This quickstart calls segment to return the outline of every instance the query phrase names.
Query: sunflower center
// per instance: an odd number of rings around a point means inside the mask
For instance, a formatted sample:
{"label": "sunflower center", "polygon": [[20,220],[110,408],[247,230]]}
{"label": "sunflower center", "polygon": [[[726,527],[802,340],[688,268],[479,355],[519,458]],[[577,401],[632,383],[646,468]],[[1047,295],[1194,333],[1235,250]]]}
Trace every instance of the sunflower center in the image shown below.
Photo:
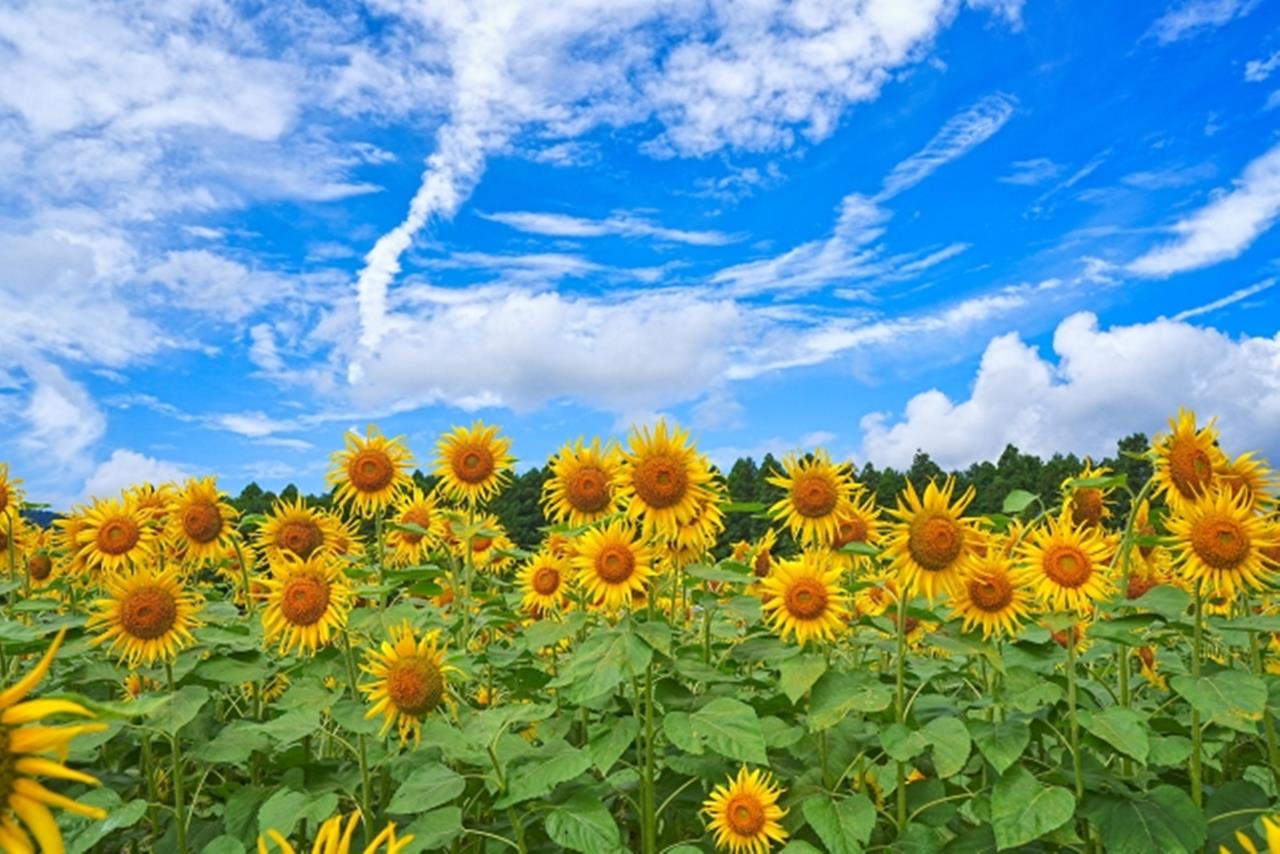
{"label": "sunflower center", "polygon": [[485,481],[492,476],[495,470],[495,460],[492,451],[483,445],[468,445],[456,450],[450,461],[453,472],[458,479],[469,484],[477,484]]}
{"label": "sunflower center", "polygon": [[869,534],[869,528],[865,519],[860,516],[856,516],[844,520],[839,524],[834,545],[836,549],[853,542],[866,542]]}
{"label": "sunflower center", "polygon": [[1153,649],[1147,646],[1138,647],[1137,654],[1143,664],[1148,668],[1154,668],[1155,656]]}
{"label": "sunflower center", "polygon": [[1095,526],[1099,524],[1102,518],[1104,507],[1103,498],[1101,490],[1096,488],[1077,489],[1071,498],[1073,520],[1076,525],[1089,526]]}
{"label": "sunflower center", "polygon": [[364,493],[377,493],[387,488],[395,478],[396,468],[386,452],[375,448],[366,448],[354,455],[348,463],[347,471],[350,482],[357,491]]}
{"label": "sunflower center", "polygon": [[941,571],[949,567],[960,556],[963,546],[963,536],[962,529],[956,521],[946,514],[936,514],[919,517],[911,523],[908,541],[908,549],[913,559],[923,568],[930,571]]}
{"label": "sunflower center", "polygon": [[3,483],[0,483],[0,512],[3,512],[7,508],[9,500],[9,492],[7,484]]}
{"label": "sunflower center", "polygon": [[1211,482],[1213,475],[1212,461],[1204,449],[1194,440],[1185,439],[1175,441],[1169,451],[1169,467],[1171,479],[1175,487],[1184,498],[1193,498],[1206,488]]}
{"label": "sunflower center", "polygon": [[[1157,533],[1155,528],[1152,524],[1148,523],[1139,530],[1139,537],[1154,537]],[[1144,559],[1149,559],[1154,551],[1154,546],[1148,545],[1141,545],[1138,547],[1141,555]]]}
{"label": "sunflower center", "polygon": [[829,477],[817,472],[809,472],[796,477],[793,483],[791,493],[792,504],[798,514],[810,518],[818,518],[827,516],[834,510],[838,502],[838,493],[835,485]]}
{"label": "sunflower center", "polygon": [[565,495],[571,505],[581,512],[594,513],[603,510],[608,504],[609,498],[606,473],[596,466],[582,466],[570,474],[566,481]]}
{"label": "sunflower center", "polygon": [[310,626],[320,621],[326,613],[330,601],[331,591],[328,580],[317,574],[309,572],[300,572],[292,575],[283,587],[280,603],[281,612],[290,624],[297,626]]}
{"label": "sunflower center", "polygon": [[157,586],[151,585],[137,588],[125,594],[119,605],[119,620],[122,629],[132,637],[143,640],[151,640],[165,635],[175,624],[177,617],[177,603],[170,590]]}
{"label": "sunflower center", "polygon": [[99,527],[96,537],[97,548],[103,553],[114,556],[125,554],[135,547],[139,541],[141,532],[138,523],[131,518],[122,516],[108,519]]}
{"label": "sunflower center", "polygon": [[28,562],[29,573],[31,578],[36,581],[43,581],[49,577],[52,571],[52,561],[47,554],[36,554],[31,557]]}
{"label": "sunflower center", "polygon": [[1250,540],[1248,535],[1236,521],[1224,516],[1208,516],[1200,520],[1192,526],[1191,541],[1194,550],[1199,558],[1210,567],[1220,570],[1236,568],[1248,558],[1250,551]]}
{"label": "sunflower center", "polygon": [[754,561],[754,573],[756,577],[763,578],[767,577],[770,573],[772,562],[770,551],[767,549],[759,551]]}
{"label": "sunflower center", "polygon": [[763,827],[766,820],[764,807],[757,798],[747,793],[741,793],[733,796],[725,807],[725,819],[731,830],[738,836],[755,836]]}
{"label": "sunflower center", "polygon": [[444,692],[444,681],[439,666],[427,656],[409,656],[391,663],[385,678],[388,696],[398,711],[406,715],[419,716],[430,712],[440,703]]}
{"label": "sunflower center", "polygon": [[595,559],[595,567],[597,576],[608,584],[620,584],[628,580],[635,571],[635,556],[629,548],[619,545],[609,545],[602,549]]}
{"label": "sunflower center", "polygon": [[322,543],[324,538],[321,529],[315,522],[307,520],[285,522],[280,528],[276,541],[278,546],[304,559],[308,558]]}
{"label": "sunflower center", "polygon": [[212,502],[204,501],[196,501],[186,506],[183,510],[181,520],[184,533],[193,541],[200,544],[204,544],[214,541],[222,531],[223,525],[223,519],[218,509]]}
{"label": "sunflower center", "polygon": [[974,606],[987,613],[999,613],[1009,606],[1013,599],[1013,588],[1008,578],[1001,574],[993,574],[971,579],[968,583],[969,597]]}
{"label": "sunflower center", "polygon": [[688,485],[687,473],[681,461],[668,455],[659,454],[646,458],[635,465],[633,476],[633,484],[637,495],[646,505],[658,509],[664,509],[675,505],[685,496]]}
{"label": "sunflower center", "polygon": [[1045,575],[1059,586],[1074,589],[1083,586],[1090,578],[1093,572],[1092,561],[1078,547],[1067,545],[1060,545],[1047,552],[1043,560],[1043,567]]}
{"label": "sunflower center", "polygon": [[[430,515],[423,507],[413,507],[401,515],[401,524],[411,524],[428,531],[431,524]],[[403,530],[399,533],[403,540],[410,545],[416,545],[423,539],[424,535],[413,531]]]}
{"label": "sunflower center", "polygon": [[485,536],[476,536],[472,538],[471,546],[473,553],[482,553],[490,548],[493,542],[493,538]]}
{"label": "sunflower center", "polygon": [[1138,599],[1158,584],[1158,580],[1153,576],[1148,576],[1137,573],[1130,573],[1126,595],[1128,599]]}
{"label": "sunflower center", "polygon": [[533,575],[531,583],[533,590],[541,595],[547,596],[555,593],[560,586],[561,578],[559,571],[552,567],[545,566],[539,568]]}
{"label": "sunflower center", "polygon": [[828,601],[828,595],[825,585],[816,579],[810,578],[800,578],[793,582],[785,592],[785,605],[789,614],[801,620],[812,620],[825,613]]}

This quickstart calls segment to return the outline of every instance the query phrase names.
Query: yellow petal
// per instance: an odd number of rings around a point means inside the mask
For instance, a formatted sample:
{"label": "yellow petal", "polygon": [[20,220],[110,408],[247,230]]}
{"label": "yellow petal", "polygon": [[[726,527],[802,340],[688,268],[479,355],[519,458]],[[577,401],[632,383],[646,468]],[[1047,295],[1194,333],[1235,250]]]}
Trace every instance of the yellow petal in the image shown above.
{"label": "yellow petal", "polygon": [[62,713],[93,717],[93,713],[80,704],[67,700],[43,699],[24,702],[5,709],[0,715],[0,723],[12,726],[16,726],[38,720],[48,715]]}
{"label": "yellow petal", "polygon": [[35,838],[43,854],[65,854],[64,843],[59,829],[49,810],[42,804],[15,793],[10,796],[9,805],[22,820]]}
{"label": "yellow petal", "polygon": [[64,626],[58,633],[39,663],[14,685],[0,692],[0,709],[5,709],[22,699],[36,687],[46,674],[57,651],[67,631]]}
{"label": "yellow petal", "polygon": [[14,792],[33,801],[45,803],[90,818],[100,820],[106,818],[106,811],[97,807],[82,804],[72,799],[51,791],[38,782],[30,779],[19,778],[14,780],[12,784]]}
{"label": "yellow petal", "polygon": [[94,777],[82,772],[68,768],[61,764],[45,758],[36,756],[23,756],[16,761],[14,767],[20,773],[27,776],[42,776],[75,781],[91,785],[99,785],[99,781]]}
{"label": "yellow petal", "polygon": [[9,818],[5,818],[0,825],[0,847],[11,854],[34,854],[34,850],[26,833]]}

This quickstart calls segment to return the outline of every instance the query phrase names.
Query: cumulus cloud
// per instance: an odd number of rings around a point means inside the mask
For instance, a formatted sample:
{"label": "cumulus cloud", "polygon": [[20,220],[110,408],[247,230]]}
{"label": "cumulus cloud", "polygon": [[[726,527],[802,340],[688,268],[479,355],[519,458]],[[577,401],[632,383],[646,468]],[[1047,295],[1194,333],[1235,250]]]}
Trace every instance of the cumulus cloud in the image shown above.
{"label": "cumulus cloud", "polygon": [[936,388],[911,397],[900,416],[875,412],[862,419],[864,457],[884,465],[907,466],[917,449],[925,450],[943,467],[962,467],[976,461],[996,458],[1008,443],[1040,456],[1068,450],[1098,456],[1113,452],[1117,440],[1135,431],[1158,432],[1181,405],[1218,416],[1225,446],[1236,453],[1255,448],[1280,459],[1280,440],[1274,428],[1280,421],[1280,336],[1233,338],[1215,330],[1170,320],[1101,329],[1094,314],[1081,312],[1062,320],[1053,337],[1054,360],[1043,356],[1014,333],[992,338],[983,356],[968,399],[954,400]]}
{"label": "cumulus cloud", "polygon": [[80,464],[89,448],[102,437],[106,428],[105,418],[85,388],[72,380],[57,366],[43,362],[28,362],[24,367],[32,386],[23,415],[28,427],[22,434],[20,443],[39,454],[46,454],[59,466],[74,468]]}
{"label": "cumulus cloud", "polygon": [[183,480],[189,473],[186,468],[178,464],[154,458],[126,449],[115,449],[109,457],[98,465],[84,482],[83,498],[110,497],[128,487],[144,482],[157,483]]}

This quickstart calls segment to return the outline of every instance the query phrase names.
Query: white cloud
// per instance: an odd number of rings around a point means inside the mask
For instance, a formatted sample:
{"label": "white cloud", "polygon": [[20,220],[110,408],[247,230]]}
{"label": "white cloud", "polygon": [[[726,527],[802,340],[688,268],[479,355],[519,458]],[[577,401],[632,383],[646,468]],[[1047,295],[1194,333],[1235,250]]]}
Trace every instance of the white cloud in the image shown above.
{"label": "white cloud", "polygon": [[38,453],[48,454],[51,460],[64,467],[73,468],[80,464],[89,448],[105,434],[106,420],[85,388],[70,379],[57,366],[42,362],[28,362],[24,368],[33,386],[23,413],[29,427],[21,434],[20,443]]}
{"label": "white cloud", "polygon": [[181,481],[188,476],[188,471],[181,465],[147,456],[128,449],[115,449],[109,458],[98,465],[85,481],[83,492],[84,498],[110,497],[131,486],[146,482],[154,484],[165,482]]}
{"label": "white cloud", "polygon": [[1129,264],[1129,271],[1143,276],[1162,277],[1210,265],[1237,257],[1274,223],[1280,212],[1280,145],[1276,145],[1267,152],[1249,163],[1231,190],[1217,194],[1210,203],[1173,225],[1171,230],[1179,236],[1176,240],[1152,249]]}
{"label": "white cloud", "polygon": [[1280,66],[1280,51],[1277,51],[1265,60],[1252,60],[1246,63],[1244,78],[1249,82],[1264,82],[1276,68]]}
{"label": "white cloud", "polygon": [[1167,12],[1154,22],[1150,31],[1161,44],[1168,44],[1196,34],[1204,30],[1220,27],[1236,18],[1246,16],[1259,4],[1259,0],[1188,0],[1181,5]]}
{"label": "white cloud", "polygon": [[623,212],[598,220],[556,213],[536,212],[479,213],[482,218],[503,224],[520,231],[549,236],[587,238],[609,236],[636,237],[650,237],[660,241],[675,242],[699,246],[721,246],[741,240],[741,236],[715,231],[686,230],[663,227],[644,218]]}
{"label": "white cloud", "polygon": [[1196,166],[1186,167],[1172,167],[1164,169],[1138,171],[1124,176],[1121,180],[1124,184],[1144,190],[1158,190],[1188,186],[1213,177],[1217,171],[1212,163],[1204,163]]}
{"label": "white cloud", "polygon": [[238,262],[205,250],[185,250],[168,252],[162,260],[148,268],[143,275],[145,280],[161,284],[171,293],[167,302],[232,321],[238,321],[273,303],[295,300],[298,295],[291,280],[276,273],[253,270]]}
{"label": "white cloud", "polygon": [[943,467],[963,467],[975,461],[996,458],[1007,443],[1040,456],[1065,451],[1098,456],[1114,452],[1115,442],[1131,432],[1159,432],[1179,406],[1194,407],[1206,417],[1217,414],[1226,448],[1235,453],[1256,448],[1280,458],[1280,439],[1274,429],[1280,421],[1280,333],[1272,338],[1252,337],[1232,338],[1217,331],[1170,320],[1100,329],[1093,313],[1078,313],[1063,320],[1052,339],[1057,362],[1047,359],[1013,333],[993,338],[984,353],[968,399],[955,401],[936,389],[914,396],[900,418],[881,412],[863,418],[863,457],[882,465],[908,466],[917,448],[926,451]]}
{"label": "white cloud", "polygon": [[997,178],[1000,182],[1025,186],[1034,186],[1050,180],[1060,174],[1062,166],[1047,158],[1035,158],[1029,160],[1015,161],[1012,165],[1014,170],[1011,174]]}
{"label": "white cloud", "polygon": [[876,201],[888,199],[921,182],[940,167],[964,155],[993,136],[1012,116],[1017,102],[1013,97],[1000,93],[985,97],[966,110],[948,120],[932,139],[917,153],[897,164],[885,179]]}
{"label": "white cloud", "polygon": [[706,453],[713,463],[726,473],[738,459],[749,458],[760,464],[766,455],[771,454],[778,460],[790,453],[802,454],[820,448],[832,451],[832,445],[839,437],[835,432],[818,430],[792,439],[775,436],[765,438],[748,446],[720,446],[708,448]]}
{"label": "white cloud", "polygon": [[1228,306],[1232,305],[1271,288],[1278,282],[1275,277],[1241,288],[1221,298],[1193,308],[1182,311],[1173,316],[1173,320],[1180,321],[1214,312]]}

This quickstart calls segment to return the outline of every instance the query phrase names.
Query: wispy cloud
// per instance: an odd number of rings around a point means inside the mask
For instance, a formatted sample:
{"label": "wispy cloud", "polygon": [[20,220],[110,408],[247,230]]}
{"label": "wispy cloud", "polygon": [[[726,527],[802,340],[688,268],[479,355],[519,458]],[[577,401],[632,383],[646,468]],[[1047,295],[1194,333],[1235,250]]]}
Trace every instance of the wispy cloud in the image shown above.
{"label": "wispy cloud", "polygon": [[1251,60],[1246,63],[1244,77],[1247,82],[1264,82],[1276,68],[1280,67],[1280,51],[1277,51],[1265,60]]}
{"label": "wispy cloud", "polygon": [[1260,0],[1191,0],[1167,12],[1153,23],[1150,32],[1162,44],[1168,44],[1194,35],[1202,31],[1223,26],[1236,18],[1246,16],[1259,5]]}
{"label": "wispy cloud", "polygon": [[1062,166],[1047,158],[1035,158],[1029,160],[1015,161],[1012,165],[1014,171],[1007,175],[999,177],[997,180],[1003,183],[1026,186],[1033,186],[1041,184],[1056,177],[1062,170]]}
{"label": "wispy cloud", "polygon": [[1172,319],[1176,321],[1183,321],[1191,318],[1208,314],[1239,302],[1271,288],[1277,283],[1277,279],[1273,277],[1235,291],[1219,299],[1178,313]]}
{"label": "wispy cloud", "polygon": [[1212,163],[1203,163],[1195,166],[1183,167],[1172,167],[1164,169],[1133,172],[1121,178],[1122,183],[1142,190],[1156,190],[1185,187],[1212,178],[1216,173],[1216,169]]}
{"label": "wispy cloud", "polygon": [[948,120],[933,138],[920,151],[897,164],[885,179],[875,201],[886,200],[918,184],[942,166],[962,156],[992,137],[1012,116],[1018,100],[1011,96],[999,93],[983,98],[970,108]]}
{"label": "wispy cloud", "polygon": [[499,212],[477,214],[482,218],[502,224],[523,232],[551,236],[577,238],[592,238],[610,236],[633,237],[648,237],[661,241],[681,243],[698,246],[720,246],[739,241],[744,237],[717,231],[684,230],[665,227],[639,216],[624,212],[615,214],[603,219],[592,219],[556,213],[540,212]]}

